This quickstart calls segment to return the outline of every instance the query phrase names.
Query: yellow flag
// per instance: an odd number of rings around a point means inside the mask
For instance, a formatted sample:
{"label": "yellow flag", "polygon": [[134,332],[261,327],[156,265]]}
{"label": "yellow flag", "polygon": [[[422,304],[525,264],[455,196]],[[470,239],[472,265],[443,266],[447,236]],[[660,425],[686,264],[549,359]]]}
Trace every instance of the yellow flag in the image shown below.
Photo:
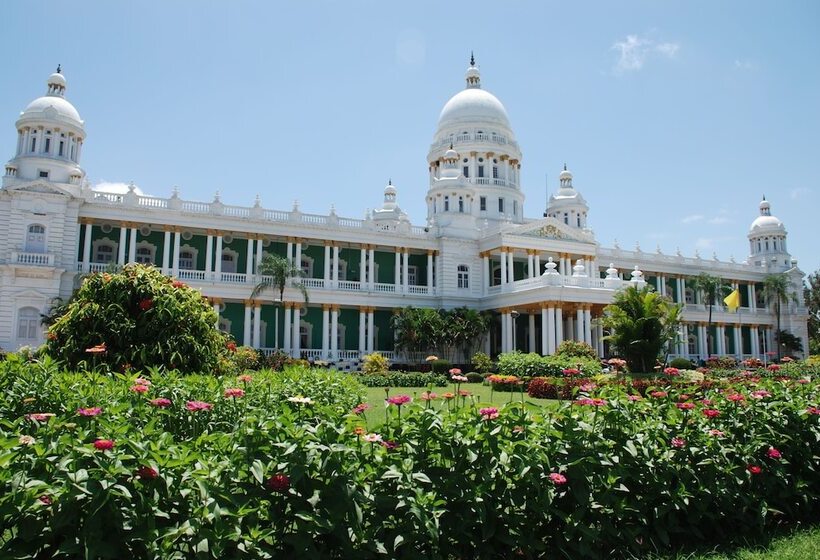
{"label": "yellow flag", "polygon": [[741,301],[739,289],[735,289],[723,300],[725,304],[728,308],[729,312],[735,312],[740,306]]}

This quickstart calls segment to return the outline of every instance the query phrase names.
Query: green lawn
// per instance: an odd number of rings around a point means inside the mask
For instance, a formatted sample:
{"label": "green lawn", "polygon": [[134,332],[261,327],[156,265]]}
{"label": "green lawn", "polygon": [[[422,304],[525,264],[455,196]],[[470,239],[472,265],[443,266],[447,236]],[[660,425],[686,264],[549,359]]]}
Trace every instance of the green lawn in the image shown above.
{"label": "green lawn", "polygon": [[[474,403],[481,406],[498,406],[510,402],[511,398],[515,401],[520,402],[522,397],[521,393],[492,392],[489,386],[477,383],[462,383],[459,389],[471,392],[471,397],[466,397],[466,403],[476,402]],[[385,388],[367,388],[366,402],[372,407],[367,412],[368,427],[372,429],[384,423],[385,417],[385,401],[386,397]],[[390,387],[388,396],[409,395],[415,401],[420,401],[420,396],[428,390],[427,388],[404,388]],[[441,395],[447,392],[456,393],[456,388],[452,384],[445,387],[434,387],[433,392],[439,397],[431,402],[430,406],[438,407],[446,409],[447,405]],[[553,406],[555,401],[540,399],[532,399],[524,392],[523,397],[525,402],[532,411],[542,410],[544,406]]]}

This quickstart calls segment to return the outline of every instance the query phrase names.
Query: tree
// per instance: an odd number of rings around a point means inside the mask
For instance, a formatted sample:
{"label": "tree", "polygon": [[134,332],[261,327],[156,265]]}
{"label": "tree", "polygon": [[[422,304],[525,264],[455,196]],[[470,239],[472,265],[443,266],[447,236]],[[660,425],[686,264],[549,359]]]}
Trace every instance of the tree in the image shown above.
{"label": "tree", "polygon": [[807,277],[807,283],[804,287],[804,300],[809,312],[808,325],[810,352],[812,354],[820,354],[820,271],[816,271]]}
{"label": "tree", "polygon": [[308,303],[308,292],[306,286],[299,279],[306,275],[300,267],[293,264],[286,258],[279,255],[265,253],[257,265],[257,273],[261,278],[252,291],[251,298],[255,298],[260,294],[268,290],[278,292],[279,296],[276,302],[280,308],[284,303],[284,291],[289,286],[299,290],[306,304]]}
{"label": "tree", "polygon": [[[789,278],[785,273],[778,273],[766,276],[763,283],[763,292],[769,304],[774,306],[777,321],[776,334],[781,332],[781,303],[797,302],[797,298]],[[777,357],[779,361],[782,356],[781,344],[778,341],[777,348]]]}
{"label": "tree", "polygon": [[723,279],[704,272],[702,272],[693,280],[693,285],[694,289],[701,291],[708,309],[707,344],[707,358],[710,353],[712,346],[712,337],[711,332],[713,305],[718,303],[718,297],[722,300],[729,291],[729,287],[724,283]]}
{"label": "tree", "polygon": [[442,317],[441,334],[442,341],[447,345],[453,359],[456,353],[461,350],[464,361],[468,361],[474,349],[488,331],[491,323],[491,315],[486,312],[481,312],[463,307],[440,311]]}
{"label": "tree", "polygon": [[391,327],[394,332],[396,350],[412,353],[434,350],[438,345],[442,329],[442,318],[436,309],[418,308],[410,306],[401,309],[391,317]]}
{"label": "tree", "polygon": [[612,303],[605,308],[602,323],[611,333],[605,338],[610,341],[613,349],[625,359],[631,372],[649,372],[653,370],[656,360],[668,345],[676,339],[678,327],[680,325],[682,306],[655,292],[648,284],[640,288],[630,286],[616,293]]}

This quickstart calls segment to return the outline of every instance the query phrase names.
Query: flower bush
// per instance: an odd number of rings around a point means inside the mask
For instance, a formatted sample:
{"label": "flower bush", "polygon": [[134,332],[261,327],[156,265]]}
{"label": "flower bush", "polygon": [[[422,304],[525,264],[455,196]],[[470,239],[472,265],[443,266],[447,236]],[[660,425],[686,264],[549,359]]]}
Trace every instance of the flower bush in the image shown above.
{"label": "flower bush", "polygon": [[513,375],[518,377],[553,376],[561,376],[564,369],[579,369],[584,376],[591,376],[601,372],[599,360],[579,357],[549,356],[542,356],[536,353],[523,354],[519,352],[503,353],[498,357],[498,373],[505,375]]}
{"label": "flower bush", "polygon": [[597,360],[598,358],[597,351],[588,343],[569,340],[563,340],[558,346],[556,350],[555,355],[574,358],[586,358],[592,360]]}
{"label": "flower bush", "polygon": [[382,374],[366,375],[359,375],[355,376],[360,383],[367,387],[427,387],[432,384],[434,386],[442,387],[448,384],[447,376],[442,374],[411,372],[404,373],[396,372],[387,372]]}
{"label": "flower bush", "polygon": [[362,364],[362,373],[369,375],[378,374],[386,372],[390,369],[390,362],[385,356],[376,352],[364,356]]}
{"label": "flower bush", "polygon": [[[677,548],[695,537],[701,542],[819,513],[820,486],[820,391],[816,382],[791,377],[727,380],[706,387],[671,379],[659,397],[628,398],[629,385],[592,383],[572,400],[536,411],[515,403],[504,406],[477,406],[468,399],[400,400],[386,408],[387,421],[378,428],[368,428],[355,376],[303,369],[255,373],[250,380],[152,373],[147,393],[134,393],[137,374],[108,376],[62,372],[50,361],[27,363],[15,358],[0,365],[0,558],[284,558],[297,557],[392,558],[624,557]],[[187,402],[207,403],[212,407],[189,412]],[[242,388],[242,398],[225,398],[225,390]],[[172,403],[161,408],[150,403],[163,398]],[[99,414],[84,416],[77,411],[98,408]]]}

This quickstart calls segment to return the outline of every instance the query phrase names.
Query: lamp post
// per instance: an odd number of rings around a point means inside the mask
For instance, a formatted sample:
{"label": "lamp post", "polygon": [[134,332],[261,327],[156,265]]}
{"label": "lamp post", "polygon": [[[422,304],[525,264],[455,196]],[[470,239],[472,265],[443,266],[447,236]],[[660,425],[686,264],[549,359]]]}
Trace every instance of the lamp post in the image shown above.
{"label": "lamp post", "polygon": [[515,352],[517,345],[516,327],[517,319],[520,315],[519,311],[512,310],[510,314],[512,319],[512,339],[513,337],[512,351]]}

